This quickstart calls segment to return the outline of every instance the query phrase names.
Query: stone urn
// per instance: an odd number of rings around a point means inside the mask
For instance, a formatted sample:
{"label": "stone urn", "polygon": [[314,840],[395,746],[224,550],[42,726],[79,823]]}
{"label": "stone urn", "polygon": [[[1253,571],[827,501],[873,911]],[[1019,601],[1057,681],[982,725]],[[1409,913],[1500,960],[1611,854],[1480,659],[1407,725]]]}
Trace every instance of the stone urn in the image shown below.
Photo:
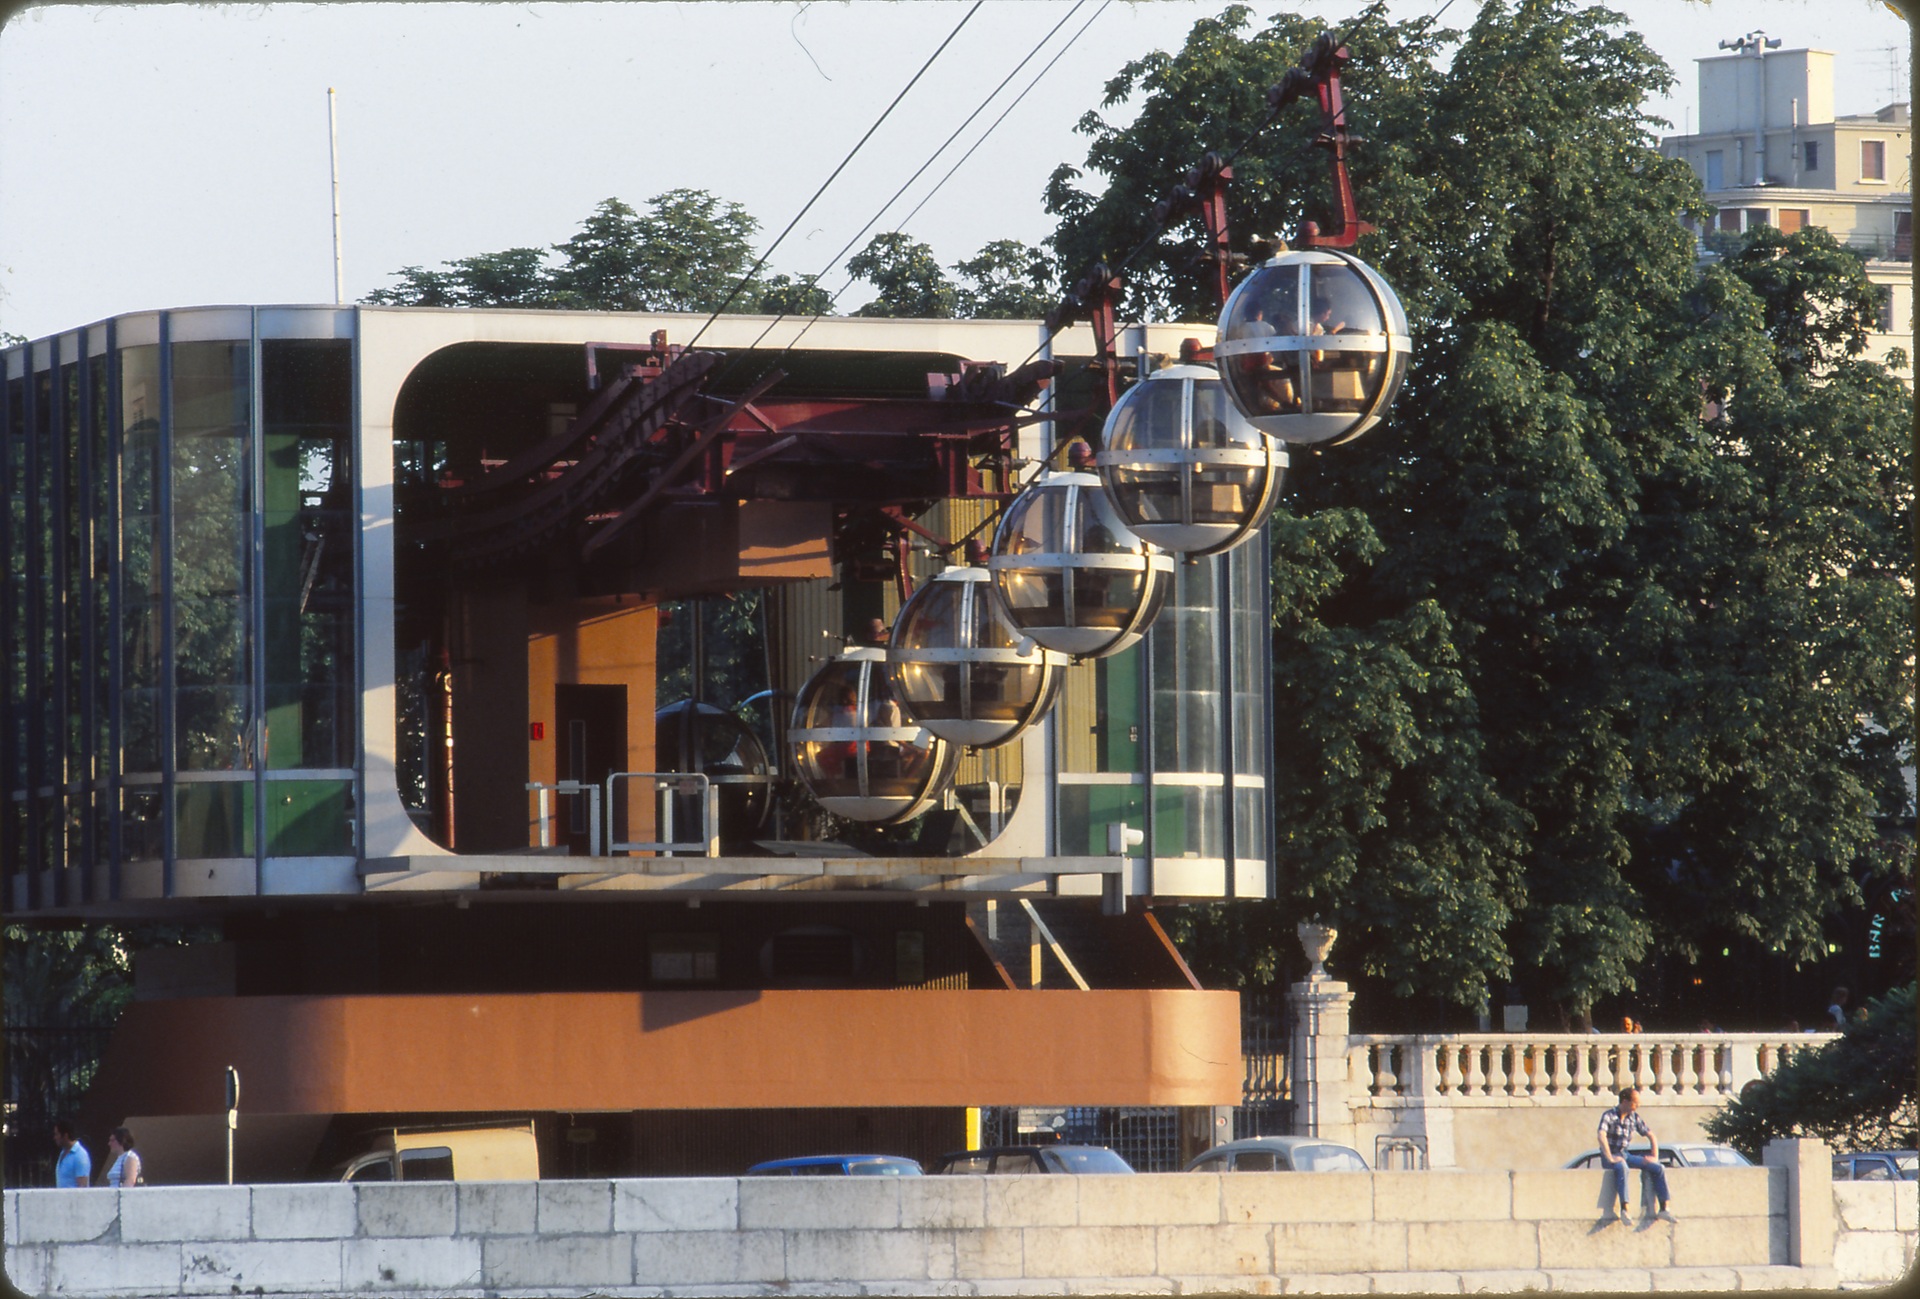
{"label": "stone urn", "polygon": [[1323,965],[1337,937],[1337,929],[1316,921],[1301,921],[1297,927],[1297,936],[1311,964],[1307,981],[1319,981],[1329,978]]}

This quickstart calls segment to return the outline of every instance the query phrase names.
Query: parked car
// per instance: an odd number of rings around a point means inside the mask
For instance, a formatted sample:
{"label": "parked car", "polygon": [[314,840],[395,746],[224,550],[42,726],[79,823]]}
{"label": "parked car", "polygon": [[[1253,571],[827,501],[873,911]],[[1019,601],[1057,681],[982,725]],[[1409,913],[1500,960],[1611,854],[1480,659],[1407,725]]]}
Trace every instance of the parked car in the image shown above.
{"label": "parked car", "polygon": [[1214,1147],[1189,1162],[1184,1171],[1196,1172],[1283,1171],[1319,1172],[1328,1171],[1369,1171],[1369,1166],[1361,1155],[1352,1148],[1313,1137],[1297,1136],[1269,1136],[1237,1140]]}
{"label": "parked car", "polygon": [[978,1173],[983,1174],[1131,1173],[1135,1170],[1120,1155],[1105,1146],[1060,1144],[1056,1145],[1006,1146],[944,1154],[928,1170],[934,1174]]}
{"label": "parked car", "polygon": [[913,1159],[893,1155],[857,1154],[853,1155],[812,1155],[764,1161],[748,1168],[746,1176],[882,1176],[922,1175],[922,1166]]}
{"label": "parked car", "polygon": [[1849,1153],[1834,1156],[1832,1177],[1836,1180],[1920,1180],[1920,1150],[1893,1150]]}
{"label": "parked car", "polygon": [[[1659,1147],[1659,1162],[1665,1167],[1749,1167],[1752,1162],[1731,1146],[1700,1143],[1661,1143]],[[1600,1150],[1594,1149],[1572,1159],[1564,1167],[1572,1169],[1599,1169],[1603,1167]],[[1628,1147],[1628,1153],[1645,1157],[1649,1148],[1645,1144]]]}
{"label": "parked car", "polygon": [[540,1174],[533,1123],[529,1121],[522,1125],[423,1130],[387,1129],[370,1136],[370,1149],[335,1166],[328,1179],[344,1182],[410,1181],[536,1180]]}

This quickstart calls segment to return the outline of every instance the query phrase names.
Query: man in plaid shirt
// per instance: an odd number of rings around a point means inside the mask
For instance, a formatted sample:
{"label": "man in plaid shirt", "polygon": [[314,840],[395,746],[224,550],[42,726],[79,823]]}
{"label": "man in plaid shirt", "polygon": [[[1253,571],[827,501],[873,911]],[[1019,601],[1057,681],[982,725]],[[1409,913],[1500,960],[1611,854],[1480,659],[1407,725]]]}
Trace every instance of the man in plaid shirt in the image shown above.
{"label": "man in plaid shirt", "polygon": [[[1671,1220],[1668,1187],[1664,1171],[1658,1159],[1658,1142],[1645,1120],[1638,1115],[1638,1090],[1632,1086],[1620,1090],[1618,1105],[1604,1112],[1599,1122],[1597,1132],[1602,1162],[1611,1170],[1620,1213],[1624,1218],[1628,1207],[1628,1168],[1651,1172],[1658,1205],[1658,1216]],[[1634,1135],[1645,1136],[1650,1144],[1647,1156],[1628,1152],[1628,1144]]]}

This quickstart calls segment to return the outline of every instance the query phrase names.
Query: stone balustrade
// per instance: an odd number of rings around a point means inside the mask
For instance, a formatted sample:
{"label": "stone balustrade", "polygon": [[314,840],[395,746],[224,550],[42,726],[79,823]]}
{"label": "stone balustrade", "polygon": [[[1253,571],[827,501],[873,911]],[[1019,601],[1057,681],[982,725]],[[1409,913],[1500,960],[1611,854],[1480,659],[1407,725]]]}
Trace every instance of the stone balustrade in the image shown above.
{"label": "stone balustrade", "polygon": [[1838,1033],[1570,1034],[1350,1035],[1347,1077],[1376,1109],[1399,1103],[1593,1106],[1609,1102],[1625,1086],[1639,1087],[1646,1101],[1724,1103],[1752,1081],[1768,1075],[1793,1056],[1836,1040]]}

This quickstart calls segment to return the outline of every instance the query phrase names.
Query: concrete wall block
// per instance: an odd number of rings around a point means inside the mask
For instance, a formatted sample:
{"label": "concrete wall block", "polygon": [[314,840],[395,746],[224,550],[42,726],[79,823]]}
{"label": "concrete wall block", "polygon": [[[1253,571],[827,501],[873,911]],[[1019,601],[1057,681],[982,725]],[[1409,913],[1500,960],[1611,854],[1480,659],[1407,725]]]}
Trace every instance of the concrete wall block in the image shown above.
{"label": "concrete wall block", "polygon": [[372,1237],[448,1236],[454,1234],[456,1226],[456,1185],[448,1182],[426,1183],[368,1183],[355,1186],[361,1234]]}
{"label": "concrete wall block", "polygon": [[1168,1174],[1088,1175],[1079,1176],[1079,1223],[1084,1226],[1124,1226],[1209,1225],[1221,1223],[1219,1175]]}
{"label": "concrete wall block", "polygon": [[1410,1260],[1426,1268],[1451,1271],[1471,1269],[1483,1271],[1498,1269],[1530,1270],[1540,1266],[1538,1224],[1519,1220],[1479,1223],[1465,1231],[1453,1223],[1415,1222],[1407,1223],[1407,1247]]}
{"label": "concrete wall block", "polygon": [[[1128,1294],[1135,1295],[1175,1294],[1180,1292],[1170,1279],[1150,1277],[1146,1278],[1127,1278],[1124,1283]],[[1077,1295],[1109,1296],[1113,1294],[1114,1281],[1103,1278],[1073,1278],[1066,1281],[1065,1294]]]}
{"label": "concrete wall block", "polygon": [[1892,1231],[1897,1229],[1896,1192],[1900,1184],[1889,1182],[1859,1182],[1837,1181],[1832,1185],[1838,1228],[1848,1231]]}
{"label": "concrete wall block", "polygon": [[1776,1242],[1774,1220],[1764,1217],[1705,1219],[1684,1216],[1669,1228],[1673,1237],[1673,1265],[1689,1267],[1711,1266],[1724,1267],[1786,1262],[1784,1236]]}
{"label": "concrete wall block", "polygon": [[722,1285],[779,1285],[785,1281],[785,1243],[782,1233],[775,1231],[657,1231],[634,1233],[631,1260],[633,1284],[640,1286],[688,1286],[703,1294],[712,1294],[712,1287]]}
{"label": "concrete wall block", "polygon": [[1547,1290],[1550,1284],[1548,1276],[1544,1271],[1501,1271],[1463,1270],[1460,1274],[1462,1292],[1468,1294],[1491,1293],[1505,1294]]}
{"label": "concrete wall block", "polygon": [[1349,1173],[1304,1173],[1234,1173],[1219,1175],[1223,1222],[1365,1222],[1373,1219],[1373,1174]]}
{"label": "concrete wall block", "polygon": [[1366,1293],[1370,1291],[1370,1278],[1364,1274],[1342,1273],[1289,1273],[1284,1277],[1282,1294],[1345,1294]]}
{"label": "concrete wall block", "polygon": [[904,1228],[941,1229],[978,1229],[987,1226],[985,1178],[974,1176],[933,1176],[899,1178],[900,1222]]}
{"label": "concrete wall block", "polygon": [[1273,1274],[1272,1228],[1269,1224],[1244,1223],[1206,1225],[1172,1225],[1155,1228],[1156,1272],[1161,1275],[1179,1274],[1256,1276]]}
{"label": "concrete wall block", "polygon": [[182,1247],[176,1243],[130,1245],[115,1243],[91,1244],[55,1244],[48,1246],[44,1286],[46,1293],[90,1293],[100,1295],[178,1294],[182,1283]]}
{"label": "concrete wall block", "polygon": [[634,1283],[633,1235],[603,1235],[482,1238],[482,1268],[481,1287],[489,1289],[538,1289],[550,1291],[581,1287],[630,1286]]}
{"label": "concrete wall block", "polygon": [[1176,1293],[1190,1295],[1277,1295],[1284,1293],[1284,1281],[1276,1276],[1232,1276],[1213,1274],[1192,1275],[1177,1275],[1168,1277],[1174,1284]]}
{"label": "concrete wall block", "polygon": [[537,1230],[540,1183],[516,1181],[512,1182],[456,1182],[456,1231],[463,1236],[502,1235],[531,1235]]}
{"label": "concrete wall block", "polygon": [[1828,1290],[1836,1289],[1838,1281],[1833,1268],[1808,1268],[1781,1265],[1774,1266],[1733,1269],[1741,1291]]}
{"label": "concrete wall block", "polygon": [[934,1234],[925,1230],[796,1230],[785,1233],[787,1278],[796,1282],[841,1280],[845,1281],[916,1282],[928,1279]]}
{"label": "concrete wall block", "polygon": [[978,1282],[984,1287],[1001,1279],[1018,1278],[1024,1276],[1024,1239],[1022,1230],[1015,1228],[988,1228],[974,1231],[958,1231],[951,1233],[955,1277]]}
{"label": "concrete wall block", "polygon": [[891,1177],[753,1177],[739,1179],[739,1226],[744,1229],[891,1229],[901,1226],[899,1179]]}
{"label": "concrete wall block", "polygon": [[1433,1222],[1512,1219],[1512,1176],[1505,1172],[1438,1171],[1375,1172],[1372,1176],[1375,1219],[1384,1221]]}
{"label": "concrete wall block", "polygon": [[611,1181],[592,1180],[588,1181],[559,1181],[538,1183],[538,1231],[542,1234],[591,1234],[611,1231],[613,1220],[613,1194]]}
{"label": "concrete wall block", "polygon": [[1738,1279],[1734,1268],[1691,1267],[1655,1270],[1651,1275],[1653,1291],[1696,1291],[1729,1292],[1737,1288]]}
{"label": "concrete wall block", "polygon": [[1439,1294],[1460,1293],[1462,1289],[1460,1274],[1449,1271],[1415,1271],[1395,1274],[1378,1274],[1372,1277],[1372,1292],[1402,1294]]}
{"label": "concrete wall block", "polygon": [[19,1240],[19,1228],[18,1211],[19,1193],[15,1191],[6,1191],[0,1194],[0,1199],[4,1205],[4,1225],[0,1227],[0,1238],[9,1241]]}
{"label": "concrete wall block", "polygon": [[1651,1289],[1651,1274],[1648,1269],[1616,1268],[1558,1269],[1549,1272],[1549,1288],[1556,1291],[1579,1292],[1645,1292]]}
{"label": "concrete wall block", "polygon": [[1896,1229],[1906,1232],[1920,1231],[1920,1182],[1903,1181],[1895,1185]]}
{"label": "concrete wall block", "polygon": [[195,1187],[167,1187],[159,1194],[144,1193],[157,1188],[140,1188],[120,1192],[120,1238],[124,1241],[163,1241],[186,1242],[247,1239],[250,1233],[251,1188],[243,1185]]}
{"label": "concrete wall block", "polygon": [[613,1183],[615,1231],[628,1232],[673,1231],[732,1231],[739,1226],[738,1178],[673,1178],[669,1179],[618,1180]]}
{"label": "concrete wall block", "polygon": [[285,1291],[321,1294],[339,1291],[342,1278],[341,1261],[343,1245],[340,1241],[294,1240],[265,1242],[245,1241],[195,1242],[172,1247],[182,1264],[180,1291],[189,1294],[222,1294]]}
{"label": "concrete wall block", "polygon": [[983,1184],[987,1225],[1026,1228],[1076,1225],[1078,1221],[1078,1175],[1035,1175],[1012,1177],[969,1174]]}
{"label": "concrete wall block", "polygon": [[[1295,1272],[1322,1274],[1402,1271],[1408,1267],[1408,1233],[1406,1224],[1363,1222],[1304,1223],[1276,1223],[1273,1242],[1275,1271],[1286,1276]],[[1346,1174],[1284,1174],[1302,1182],[1314,1182]]]}
{"label": "concrete wall block", "polygon": [[[1686,1218],[1765,1216],[1774,1212],[1785,1212],[1785,1185],[1783,1179],[1776,1197],[1770,1170],[1762,1168],[1702,1168],[1667,1170],[1674,1211]],[[1635,1188],[1635,1204],[1639,1204],[1639,1189]]]}
{"label": "concrete wall block", "polygon": [[7,1237],[21,1244],[94,1241],[103,1237],[114,1227],[118,1214],[119,1194],[111,1189],[35,1189],[16,1192],[17,1234]]}
{"label": "concrete wall block", "polygon": [[[1517,1220],[1597,1219],[1613,1200],[1611,1176],[1597,1171],[1580,1170],[1522,1171],[1509,1173],[1512,1187],[1512,1217]],[[1629,1178],[1630,1194],[1637,1196],[1640,1190],[1633,1177]]]}
{"label": "concrete wall block", "polygon": [[464,1236],[439,1239],[406,1238],[394,1239],[353,1239],[342,1242],[342,1284],[349,1290],[425,1289],[447,1293],[473,1289],[481,1283],[483,1243],[478,1237]]}
{"label": "concrete wall block", "polygon": [[[1030,1278],[1125,1278],[1148,1277],[1156,1274],[1154,1232],[1134,1228],[1094,1227],[1072,1229],[1037,1225],[1023,1230],[1024,1275]],[[1076,1180],[1070,1177],[1049,1178],[1028,1177],[1019,1181]]]}
{"label": "concrete wall block", "polygon": [[251,1188],[251,1234],[254,1239],[320,1239],[337,1240],[355,1235],[357,1225],[355,1186],[343,1183],[291,1185],[256,1185]]}
{"label": "concrete wall block", "polygon": [[[1571,1221],[1542,1221],[1538,1226],[1540,1268],[1548,1270],[1579,1270],[1601,1268],[1641,1269],[1670,1266],[1673,1261],[1673,1238],[1670,1224],[1662,1222],[1643,1223],[1639,1218],[1627,1223],[1601,1223],[1591,1218]],[[1726,1259],[1698,1260],[1725,1263]]]}
{"label": "concrete wall block", "polygon": [[29,1294],[40,1294],[49,1290],[48,1267],[53,1246],[43,1245],[21,1246],[8,1245],[5,1250],[4,1268],[6,1278],[19,1290]]}
{"label": "concrete wall block", "polygon": [[1900,1233],[1852,1231],[1839,1234],[1835,1242],[1834,1265],[1844,1284],[1890,1284],[1905,1274],[1909,1260],[1910,1244]]}

